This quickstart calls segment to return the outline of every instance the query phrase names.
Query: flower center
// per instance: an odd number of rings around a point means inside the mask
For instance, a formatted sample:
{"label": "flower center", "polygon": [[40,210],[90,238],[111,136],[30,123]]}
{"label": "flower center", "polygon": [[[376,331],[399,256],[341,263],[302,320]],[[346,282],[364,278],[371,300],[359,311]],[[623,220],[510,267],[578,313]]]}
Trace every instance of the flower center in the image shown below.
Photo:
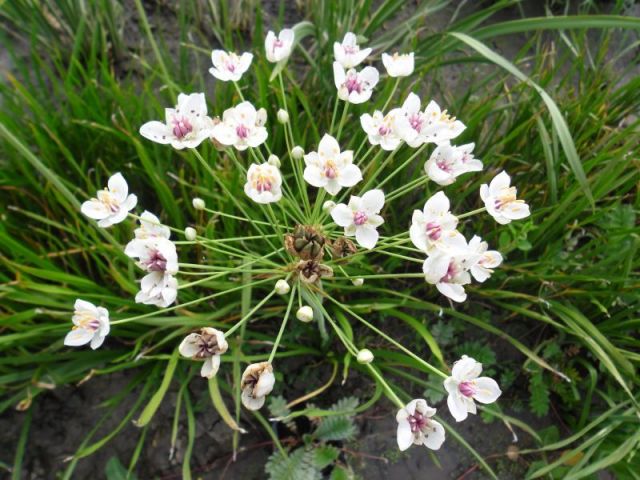
{"label": "flower center", "polygon": [[450,283],[458,273],[458,268],[454,261],[450,261],[446,274],[440,279],[441,284],[442,283]]}
{"label": "flower center", "polygon": [[272,183],[270,178],[266,176],[260,175],[254,182],[254,187],[259,193],[268,192],[272,191]]}
{"label": "flower center", "polygon": [[249,134],[249,130],[245,125],[241,124],[236,127],[236,133],[238,137],[242,139],[246,139],[247,138]]}
{"label": "flower center", "polygon": [[350,45],[347,45],[343,47],[346,54],[354,54],[358,52],[359,51],[359,47]]}
{"label": "flower center", "polygon": [[431,241],[436,241],[440,238],[442,233],[442,229],[440,225],[436,222],[428,222],[426,226],[426,234]]}
{"label": "flower center", "polygon": [[162,272],[166,270],[166,266],[167,262],[166,258],[157,250],[153,250],[149,258],[146,263],[146,266],[149,271],[158,272]]}
{"label": "flower center", "polygon": [[91,314],[87,312],[82,312],[84,313],[77,314],[80,318],[77,320],[78,324],[76,328],[81,328],[87,330],[96,331],[100,326],[100,322]]}
{"label": "flower center", "polygon": [[379,135],[381,136],[385,136],[392,130],[385,125],[381,125],[378,130]]}
{"label": "flower center", "polygon": [[495,203],[495,208],[499,210],[508,204],[516,201],[517,191],[516,187],[510,187],[502,190],[500,195],[496,198]]}
{"label": "flower center", "polygon": [[98,200],[107,207],[110,211],[114,213],[118,211],[120,207],[120,203],[118,201],[112,194],[109,190],[105,189],[97,193]]}
{"label": "flower center", "polygon": [[338,175],[338,171],[333,161],[327,161],[324,168],[324,173],[325,177],[331,179],[335,179]]}
{"label": "flower center", "polygon": [[181,139],[193,131],[193,127],[189,121],[186,117],[174,117],[172,121],[173,125],[173,133],[176,138]]}
{"label": "flower center", "polygon": [[359,211],[354,214],[354,221],[355,225],[360,226],[366,223],[368,219],[368,217],[365,212],[361,211]]}
{"label": "flower center", "polygon": [[284,45],[283,41],[279,39],[276,39],[273,44],[273,48],[272,49],[275,54],[276,49],[279,48],[283,47]]}
{"label": "flower center", "polygon": [[468,381],[464,381],[459,384],[459,389],[460,393],[466,397],[472,397],[477,391],[477,390],[473,384],[473,382]]}
{"label": "flower center", "polygon": [[424,121],[421,114],[417,113],[410,116],[409,119],[410,126],[416,131],[419,132],[422,130],[422,126]]}
{"label": "flower center", "polygon": [[416,411],[414,414],[409,416],[408,419],[412,434],[423,430],[427,426],[429,422],[429,418],[424,416],[420,412]]}
{"label": "flower center", "polygon": [[363,85],[361,81],[358,79],[357,75],[351,75],[346,79],[345,83],[345,87],[346,87],[349,94],[353,92],[360,93],[361,93],[363,89]]}
{"label": "flower center", "polygon": [[452,165],[445,159],[440,158],[436,162],[436,166],[437,164],[438,168],[447,173],[451,173],[452,171]]}

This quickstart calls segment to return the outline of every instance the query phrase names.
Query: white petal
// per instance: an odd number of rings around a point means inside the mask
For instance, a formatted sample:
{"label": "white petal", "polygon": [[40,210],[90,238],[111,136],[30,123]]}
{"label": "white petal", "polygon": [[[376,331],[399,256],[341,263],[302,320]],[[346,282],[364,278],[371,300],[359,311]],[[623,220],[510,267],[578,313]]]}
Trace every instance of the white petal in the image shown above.
{"label": "white petal", "polygon": [[340,153],[340,148],[338,143],[336,139],[331,135],[325,134],[322,138],[319,144],[318,148],[318,152],[319,156],[323,159],[336,159]]}
{"label": "white petal", "polygon": [[379,234],[375,228],[375,227],[365,224],[356,228],[356,239],[359,245],[365,248],[370,249],[374,248],[379,238]]}
{"label": "white petal", "polygon": [[139,132],[144,138],[162,144],[169,144],[173,140],[174,136],[171,128],[162,122],[156,121],[151,121],[141,125]]}
{"label": "white petal", "polygon": [[425,434],[423,441],[423,445],[428,448],[434,450],[438,450],[445,441],[445,431],[443,426],[438,422],[432,419],[429,426],[431,427],[429,432]]}
{"label": "white petal", "polygon": [[183,357],[191,358],[199,352],[199,349],[197,345],[200,335],[196,333],[191,333],[184,338],[179,346],[179,352]]}
{"label": "white petal", "polygon": [[452,369],[452,375],[458,382],[472,380],[478,377],[482,371],[482,364],[474,359],[465,355],[463,355],[460,360],[456,361]]}
{"label": "white petal", "polygon": [[465,420],[468,416],[468,412],[466,404],[462,395],[458,393],[449,393],[447,400],[447,404],[450,412],[457,422]]}
{"label": "white petal", "polygon": [[472,382],[477,391],[473,396],[474,399],[482,403],[487,404],[495,402],[502,393],[496,381],[488,377],[479,377]]}
{"label": "white petal", "polygon": [[464,302],[466,300],[467,296],[463,286],[459,284],[438,282],[435,287],[444,295],[458,303]]}
{"label": "white petal", "polygon": [[397,441],[398,447],[400,451],[404,451],[408,449],[413,443],[414,436],[411,431],[411,427],[407,419],[398,422],[397,433]]}
{"label": "white petal", "polygon": [[81,207],[81,212],[86,216],[92,219],[99,220],[105,219],[111,215],[110,209],[104,204],[96,199],[92,199],[84,202]]}
{"label": "white petal", "polygon": [[107,336],[96,334],[95,333],[90,343],[90,347],[94,350],[98,348],[103,344],[106,337]]}
{"label": "white petal", "polygon": [[86,329],[81,328],[77,328],[67,333],[64,340],[64,345],[69,346],[80,346],[84,345],[88,343],[93,339],[94,333]]}
{"label": "white petal", "polygon": [[362,196],[362,204],[365,210],[370,213],[378,213],[382,210],[385,201],[385,197],[383,191],[379,189],[375,189],[367,192]]}
{"label": "white petal", "polygon": [[362,180],[362,174],[359,168],[355,165],[351,164],[346,166],[340,170],[339,175],[339,182],[341,186],[347,187],[351,187],[355,185]]}
{"label": "white petal", "polygon": [[263,371],[257,383],[254,388],[254,394],[257,396],[264,396],[268,395],[272,391],[275,384],[275,377],[273,373],[269,371]]}
{"label": "white petal", "polygon": [[214,355],[207,358],[203,363],[201,370],[201,376],[207,378],[211,378],[216,375],[219,369],[221,359],[219,355]]}
{"label": "white petal", "polygon": [[353,218],[354,214],[352,210],[348,206],[344,204],[337,204],[331,211],[331,216],[337,225],[343,227],[353,224]]}

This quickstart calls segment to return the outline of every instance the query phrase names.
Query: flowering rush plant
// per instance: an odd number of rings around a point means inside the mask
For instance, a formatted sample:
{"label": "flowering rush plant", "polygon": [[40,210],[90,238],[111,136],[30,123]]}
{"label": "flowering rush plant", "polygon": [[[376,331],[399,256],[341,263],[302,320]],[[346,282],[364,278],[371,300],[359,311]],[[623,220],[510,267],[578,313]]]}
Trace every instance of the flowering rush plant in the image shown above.
{"label": "flowering rush plant", "polygon": [[[433,100],[421,99],[417,88],[403,99],[395,97],[400,82],[414,72],[414,53],[381,52],[382,71],[372,64],[372,48],[361,48],[358,37],[350,32],[334,45],[333,80],[336,88],[333,115],[315,142],[294,137],[294,98],[285,90],[286,65],[300,39],[293,28],[267,34],[263,59],[274,64],[274,115],[267,114],[272,105],[254,105],[242,87],[256,57],[252,54],[213,50],[211,74],[217,82],[232,82],[238,97],[227,106],[215,105],[212,115],[204,93],[179,93],[176,105],[165,109],[163,120],[151,120],[140,127],[140,136],[171,149],[184,150],[201,164],[225,199],[233,205],[233,213],[211,209],[203,198],[192,198],[200,219],[209,217],[240,223],[246,236],[228,237],[207,234],[206,225],[197,222],[183,230],[164,225],[152,212],[134,213],[138,203],[120,172],[112,175],[106,187],[82,205],[82,213],[106,229],[133,217],[138,225],[124,251],[140,272],[140,289],[134,301],[158,308],[146,314],[112,320],[106,308],[77,299],[72,329],[65,339],[65,345],[101,347],[110,331],[117,333],[118,325],[208,301],[247,288],[259,298],[231,324],[203,324],[175,345],[182,357],[201,363],[200,375],[211,380],[224,368],[225,356],[241,345],[232,338],[243,335],[248,322],[259,322],[270,308],[280,309],[270,350],[254,351],[252,357],[262,361],[247,364],[238,386],[243,406],[252,411],[262,408],[268,395],[276,388],[278,353],[291,316],[317,330],[325,341],[331,339],[373,377],[397,408],[397,444],[402,451],[415,444],[438,450],[445,440],[445,429],[435,407],[396,390],[377,368],[375,355],[354,337],[349,323],[360,323],[442,379],[450,415],[459,422],[476,413],[477,405],[495,402],[502,393],[495,380],[482,376],[482,364],[465,355],[446,370],[436,367],[393,338],[343,301],[345,295],[366,290],[366,285],[402,278],[415,279],[455,304],[469,300],[468,284],[487,282],[504,258],[477,235],[463,234],[461,220],[486,212],[501,226],[529,216],[529,209],[504,170],[480,187],[476,197],[485,206],[469,212],[454,212],[448,194],[459,178],[483,170],[483,162],[474,156],[474,143],[458,144],[466,125]],[[244,280],[242,284],[181,303],[180,292],[222,277]],[[223,179],[223,171],[201,152],[204,143],[210,143],[218,151],[215,155],[245,180],[239,189]],[[391,256],[403,264],[403,273],[381,273],[375,262]],[[180,261],[192,247],[212,254],[197,265]],[[414,212],[393,206],[407,195],[423,197]],[[367,102],[387,91],[382,110],[367,109]],[[277,151],[269,144],[275,136],[284,137],[286,149]],[[355,123],[358,132],[345,139],[343,131],[349,122]],[[406,228],[391,230],[396,223]],[[359,118],[350,113],[358,108]]]}

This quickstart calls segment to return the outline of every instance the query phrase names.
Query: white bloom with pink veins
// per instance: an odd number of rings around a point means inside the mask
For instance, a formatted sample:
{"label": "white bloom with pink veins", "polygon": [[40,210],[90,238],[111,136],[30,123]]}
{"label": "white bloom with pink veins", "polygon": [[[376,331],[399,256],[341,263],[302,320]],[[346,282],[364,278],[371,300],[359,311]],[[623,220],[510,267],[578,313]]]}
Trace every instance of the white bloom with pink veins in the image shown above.
{"label": "white bloom with pink veins", "polygon": [[474,143],[467,144],[460,146],[453,146],[446,142],[437,146],[426,163],[424,168],[426,173],[429,178],[438,184],[444,186],[454,183],[457,177],[468,172],[481,171],[483,167],[482,161],[474,158],[472,153],[475,145]]}
{"label": "white bloom with pink veins", "polygon": [[140,286],[140,290],[136,295],[135,299],[136,303],[140,303],[149,305],[153,305],[164,308],[174,303],[177,297],[177,290],[178,284],[177,280],[173,275],[159,271],[152,271],[142,278]]}
{"label": "white bloom with pink veins", "polygon": [[175,244],[169,240],[163,237],[151,237],[153,238],[141,239],[135,238],[128,243],[125,248],[125,254],[130,257],[139,259],[136,263],[139,268],[148,272],[157,272],[173,274],[177,273],[178,269],[178,259]]}
{"label": "white bloom with pink veins", "polygon": [[128,194],[128,185],[121,173],[116,173],[108,179],[108,187],[97,192],[96,197],[84,202],[81,207],[81,212],[88,217],[97,220],[100,227],[106,228],[123,221],[127,216],[129,211],[133,209],[137,203],[137,197],[133,194]]}
{"label": "white bloom with pink veins", "polygon": [[452,415],[458,422],[465,420],[469,413],[476,414],[477,410],[474,400],[484,404],[489,404],[495,402],[502,393],[496,381],[488,377],[480,377],[482,370],[482,364],[467,356],[463,355],[461,359],[455,362],[452,371],[452,375],[444,381],[444,387],[448,393],[447,404]]}
{"label": "white bloom with pink veins", "polygon": [[522,200],[517,199],[517,188],[510,186],[510,176],[503,171],[491,180],[490,185],[484,184],[480,186],[480,194],[481,198],[485,204],[487,211],[499,224],[508,224],[513,220],[517,220],[530,216],[530,211],[529,206]]}
{"label": "white bloom with pink veins", "polygon": [[412,52],[408,54],[400,54],[396,52],[392,55],[385,53],[382,54],[382,61],[389,76],[392,77],[402,77],[411,75],[414,70],[414,53]]}
{"label": "white bloom with pink veins", "polygon": [[456,302],[462,302],[466,300],[467,296],[463,286],[471,283],[471,277],[469,273],[469,266],[475,263],[480,256],[469,250],[467,243],[463,235],[458,233],[451,236],[447,242],[447,250],[437,250],[424,261],[423,270],[427,282],[435,285],[438,290],[444,295]]}
{"label": "white bloom with pink veins", "polygon": [[448,114],[446,110],[443,112],[435,101],[431,100],[423,112],[421,106],[420,98],[411,92],[400,109],[406,114],[395,123],[398,130],[398,134],[413,148],[418,147],[426,143],[434,143],[438,144],[449,141],[461,134],[466,127],[463,123]]}
{"label": "white bloom with pink veins", "polygon": [[429,406],[424,399],[414,399],[397,412],[396,419],[398,423],[397,432],[397,440],[398,446],[401,451],[407,450],[412,445],[423,445],[428,448],[434,450],[438,450],[445,440],[445,431],[443,426],[437,421],[432,418],[436,414],[436,409]]}
{"label": "white bloom with pink veins", "polygon": [[268,134],[265,125],[267,117],[266,110],[262,109],[256,110],[254,106],[246,100],[235,107],[225,110],[223,114],[222,121],[213,128],[212,135],[217,141],[226,146],[233,146],[238,150],[243,151],[250,147],[257,147],[267,140]]}
{"label": "white bloom with pink veins", "polygon": [[346,69],[354,68],[364,61],[370,54],[372,50],[371,48],[366,48],[361,50],[357,43],[357,38],[355,34],[351,32],[346,33],[342,42],[334,42],[334,54],[335,60],[341,64]]}
{"label": "white bloom with pink veins", "polygon": [[398,136],[394,127],[394,123],[397,112],[393,111],[389,112],[386,116],[380,111],[376,110],[373,115],[367,114],[363,114],[360,118],[361,125],[368,137],[369,142],[373,145],[379,145],[384,150],[389,151],[393,151],[402,143],[402,139]]}
{"label": "white bloom with pink veins", "polygon": [[265,40],[265,53],[269,62],[276,63],[281,61],[289,57],[292,51],[295,34],[292,29],[284,29],[276,36],[273,31],[269,31]]}
{"label": "white bloom with pink veins", "polygon": [[349,69],[346,73],[343,66],[338,62],[334,62],[333,67],[335,84],[338,91],[338,97],[342,100],[355,104],[359,104],[365,102],[370,99],[373,89],[378,82],[379,78],[378,70],[373,67],[365,67],[359,73],[354,69]]}
{"label": "white bloom with pink veins", "polygon": [[452,240],[460,234],[456,229],[459,220],[450,211],[450,202],[448,198],[444,193],[440,191],[427,200],[422,211],[418,210],[414,210],[410,230],[410,238],[415,247],[429,254],[434,252],[436,249],[445,250],[449,242],[457,245],[461,242]]}
{"label": "white bloom with pink veins", "polygon": [[494,270],[492,270],[502,264],[503,258],[499,251],[488,250],[488,243],[483,241],[480,237],[476,235],[469,242],[469,249],[478,255],[475,263],[470,266],[470,274],[479,282],[483,282],[489,278],[493,274]]}
{"label": "white bloom with pink veins", "polygon": [[315,187],[324,188],[330,195],[335,195],[340,191],[342,187],[352,187],[362,180],[362,174],[359,168],[353,164],[353,152],[349,150],[341,152],[340,147],[336,139],[330,135],[325,134],[319,144],[317,152],[311,152],[303,156],[306,166],[303,176],[306,182]]}
{"label": "white bloom with pink veins", "polygon": [[81,346],[90,343],[91,348],[95,350],[103,344],[105,337],[109,334],[110,328],[109,317],[109,313],[104,307],[97,307],[91,303],[80,299],[77,299],[74,305],[74,314],[72,318],[73,325],[72,329],[66,336],[63,343],[68,346]]}
{"label": "white bloom with pink veins", "polygon": [[213,50],[211,55],[213,67],[208,70],[216,79],[223,81],[239,81],[244,73],[247,71],[251,64],[253,58],[252,54],[247,52],[243,53],[239,56],[235,53],[221,50]]}
{"label": "white bloom with pink veins", "polygon": [[178,97],[178,103],[176,108],[165,108],[165,122],[151,121],[144,124],[140,129],[140,133],[143,137],[160,144],[171,144],[175,149],[195,148],[205,140],[209,138],[213,127],[213,122],[207,115],[207,108],[204,93],[195,93],[187,95],[182,93]]}
{"label": "white bloom with pink veins", "polygon": [[377,228],[384,223],[384,218],[378,214],[383,208],[385,200],[384,193],[380,189],[375,189],[365,193],[362,197],[352,195],[348,205],[341,204],[336,205],[331,211],[331,216],[336,224],[344,228],[345,236],[350,237],[355,236],[359,245],[366,249],[370,249],[374,248],[379,237]]}
{"label": "white bloom with pink veins", "polygon": [[253,163],[249,168],[247,174],[247,181],[244,187],[245,194],[258,203],[265,204],[279,201],[282,197],[282,193],[281,189],[282,181],[280,170],[276,167],[268,163],[264,163],[260,165]]}

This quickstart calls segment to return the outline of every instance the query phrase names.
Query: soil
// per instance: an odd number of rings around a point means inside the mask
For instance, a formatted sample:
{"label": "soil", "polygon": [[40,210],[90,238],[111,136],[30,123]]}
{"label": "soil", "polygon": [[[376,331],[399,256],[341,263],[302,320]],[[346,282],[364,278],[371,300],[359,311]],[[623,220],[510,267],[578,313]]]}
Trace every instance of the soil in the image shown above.
{"label": "soil", "polygon": [[[71,385],[60,387],[40,396],[31,406],[32,426],[27,445],[23,468],[25,479],[55,479],[66,467],[68,458],[74,453],[105,411],[99,405],[124,389],[138,372],[130,371],[94,378],[78,386]],[[393,478],[420,479],[487,478],[470,454],[450,438],[443,449],[437,453],[438,466],[426,449],[414,447],[405,453],[399,453],[395,443],[396,423],[388,403],[382,400],[377,407],[356,418],[360,433],[357,440],[343,447],[348,450],[350,462],[360,476],[369,480]],[[249,423],[250,417],[244,417],[243,424],[250,432],[242,438],[241,447],[234,462],[231,447],[231,432],[213,409],[203,407],[196,410],[196,441],[191,463],[195,478],[257,479],[265,478],[264,465],[274,446],[258,423]],[[186,438],[186,421],[182,416],[175,450],[171,452],[170,441],[176,394],[173,389],[167,395],[151,423],[136,471],[138,478],[179,479]],[[528,467],[525,459],[516,455],[506,456],[507,448],[515,446],[522,448],[530,445],[528,436],[520,430],[518,443],[513,443],[513,435],[505,425],[498,421],[487,424],[479,418],[472,418],[454,428],[485,457],[498,457],[496,465],[501,479],[521,478]],[[79,461],[73,478],[104,478],[105,465],[114,456],[126,464],[139,441],[140,429],[128,421],[120,433],[95,453]],[[26,413],[13,410],[6,413],[0,420],[0,478],[9,478],[3,465],[12,465],[16,446]],[[137,395],[134,389],[94,435],[94,440],[108,434],[120,423],[136,401]],[[527,380],[523,378],[517,380],[502,402],[507,414],[512,401],[527,399]],[[523,43],[522,39],[511,37],[496,40],[493,48],[507,57],[514,55]],[[368,380],[354,376],[344,388],[351,394],[359,392],[364,401],[371,393]],[[173,11],[163,3],[159,10],[148,6],[147,11],[151,25],[172,25],[165,18]],[[208,406],[205,383],[196,378],[189,386],[194,403]],[[517,411],[516,416],[537,429],[559,422],[554,417],[539,420]],[[527,14],[545,15],[539,1],[523,2]],[[454,81],[454,88],[464,89],[464,74],[460,69],[446,76]],[[329,403],[345,394],[343,388],[337,387],[328,391],[321,401]],[[4,49],[0,53],[0,73],[12,70],[11,60]],[[127,23],[126,28],[133,43],[137,43],[141,34],[137,24]],[[453,9],[437,12],[434,24],[449,19]],[[502,12],[496,22],[519,17],[519,11]],[[265,12],[277,12],[279,2],[265,2]],[[295,10],[287,10],[287,25],[297,21]],[[164,42],[170,44],[178,42],[167,30]],[[526,336],[526,331],[515,332],[508,326],[509,334]],[[318,372],[318,383],[327,376]],[[441,412],[446,411],[445,403],[440,401]],[[480,334],[474,333],[474,338],[484,340]],[[446,413],[445,421],[453,421]],[[503,352],[513,349],[496,348]]]}

